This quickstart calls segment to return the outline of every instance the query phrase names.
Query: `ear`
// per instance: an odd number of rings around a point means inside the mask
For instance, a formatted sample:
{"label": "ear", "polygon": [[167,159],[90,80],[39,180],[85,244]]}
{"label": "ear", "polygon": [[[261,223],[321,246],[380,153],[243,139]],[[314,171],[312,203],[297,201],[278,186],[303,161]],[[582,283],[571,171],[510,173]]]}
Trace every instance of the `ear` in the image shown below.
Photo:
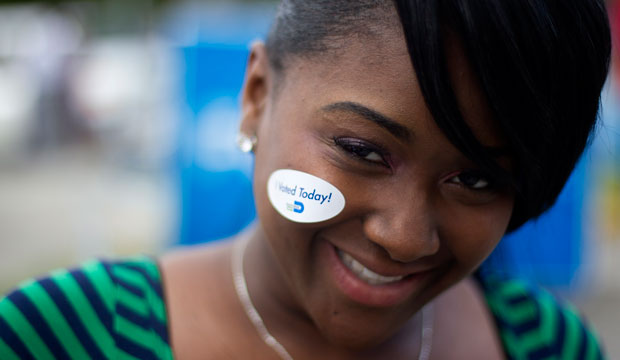
{"label": "ear", "polygon": [[244,85],[242,91],[242,116],[240,128],[241,132],[249,136],[254,136],[257,134],[259,125],[266,111],[269,89],[269,76],[270,72],[268,59],[265,44],[261,42],[257,42],[252,44],[247,66]]}

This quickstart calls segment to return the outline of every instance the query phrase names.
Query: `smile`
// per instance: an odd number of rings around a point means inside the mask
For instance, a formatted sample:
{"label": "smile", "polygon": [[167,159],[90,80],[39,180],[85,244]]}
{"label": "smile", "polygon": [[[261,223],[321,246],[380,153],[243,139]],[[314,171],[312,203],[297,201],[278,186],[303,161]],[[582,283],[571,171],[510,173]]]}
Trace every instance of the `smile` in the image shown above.
{"label": "smile", "polygon": [[360,279],[370,285],[381,285],[390,284],[402,280],[405,276],[385,276],[378,274],[367,268],[348,254],[339,249],[336,249],[339,257],[344,265],[350,270]]}
{"label": "smile", "polygon": [[321,248],[324,253],[329,274],[339,292],[354,302],[373,307],[390,307],[402,303],[423,289],[433,271],[423,271],[412,273],[403,273],[379,274],[363,265],[357,260],[328,241],[323,241]]}

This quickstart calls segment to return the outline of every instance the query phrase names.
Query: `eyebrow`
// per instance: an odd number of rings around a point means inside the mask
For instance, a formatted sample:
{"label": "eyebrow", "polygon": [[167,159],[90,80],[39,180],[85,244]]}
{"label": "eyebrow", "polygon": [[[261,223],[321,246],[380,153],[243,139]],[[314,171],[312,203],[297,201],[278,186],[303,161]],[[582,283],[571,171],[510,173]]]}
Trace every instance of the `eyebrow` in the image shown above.
{"label": "eyebrow", "polygon": [[411,132],[409,129],[377,111],[355,102],[346,101],[344,102],[338,102],[327,105],[322,108],[322,110],[327,112],[340,111],[352,112],[380,126],[398,138],[404,141],[409,141],[412,136]]}
{"label": "eyebrow", "polygon": [[[349,101],[342,102],[336,102],[322,107],[322,110],[327,112],[340,111],[352,112],[376,124],[385,129],[396,137],[407,142],[411,139],[412,135],[411,131],[404,126],[377,111],[358,103]],[[510,151],[507,147],[501,146],[483,146],[483,148],[492,158],[511,157]]]}

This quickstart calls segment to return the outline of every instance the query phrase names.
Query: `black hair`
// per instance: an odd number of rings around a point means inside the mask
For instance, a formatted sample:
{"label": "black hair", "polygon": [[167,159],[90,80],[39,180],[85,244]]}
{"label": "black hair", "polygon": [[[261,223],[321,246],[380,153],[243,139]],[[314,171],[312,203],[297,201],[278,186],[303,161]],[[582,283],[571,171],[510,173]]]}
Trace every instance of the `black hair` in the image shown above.
{"label": "black hair", "polygon": [[[516,192],[515,204],[508,230],[514,230],[528,220],[540,215],[554,203],[586,146],[596,123],[601,91],[607,76],[611,49],[610,31],[603,0],[355,0],[283,0],[266,43],[270,64],[277,74],[284,72],[288,61],[296,57],[307,57],[338,49],[342,39],[353,34],[366,34],[387,21],[386,13],[396,11],[400,20],[413,66],[425,101],[435,121],[449,140],[462,152],[499,181],[511,183]],[[460,41],[510,149],[516,172],[510,174],[498,165],[489,151],[483,148],[463,119],[450,80],[444,52],[448,30]]]}

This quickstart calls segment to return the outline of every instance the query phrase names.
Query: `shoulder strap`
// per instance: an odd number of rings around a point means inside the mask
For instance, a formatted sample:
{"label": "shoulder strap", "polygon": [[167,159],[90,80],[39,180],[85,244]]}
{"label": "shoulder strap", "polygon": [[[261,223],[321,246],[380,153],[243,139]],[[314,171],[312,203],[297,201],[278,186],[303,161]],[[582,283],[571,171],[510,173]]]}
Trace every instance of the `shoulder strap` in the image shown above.
{"label": "shoulder strap", "polygon": [[116,297],[114,327],[118,337],[118,348],[127,354],[140,359],[168,359],[172,357],[169,342],[166,313],[160,276],[156,263],[153,259],[145,256],[140,256],[112,263],[105,266],[115,286]]}

